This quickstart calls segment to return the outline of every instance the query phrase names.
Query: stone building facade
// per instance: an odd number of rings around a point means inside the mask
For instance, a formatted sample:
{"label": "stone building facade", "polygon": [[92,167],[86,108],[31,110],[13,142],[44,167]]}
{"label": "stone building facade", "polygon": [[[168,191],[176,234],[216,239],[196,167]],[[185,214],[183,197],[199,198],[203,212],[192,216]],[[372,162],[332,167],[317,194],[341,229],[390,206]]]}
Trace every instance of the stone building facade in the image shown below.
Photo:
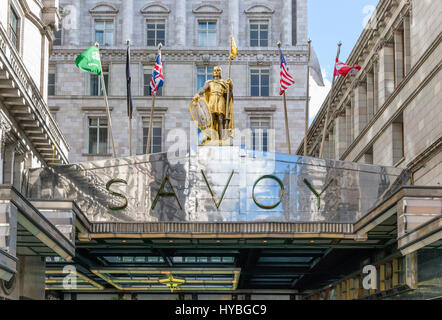
{"label": "stone building facade", "polygon": [[[441,52],[442,26],[436,12],[442,11],[442,3],[438,1],[398,0],[381,0],[348,59],[347,64],[363,66],[356,75],[338,79],[334,90],[329,94],[312,125],[307,138],[309,155],[316,156],[320,155],[320,148],[328,104],[331,98],[330,120],[327,128],[323,154],[325,158],[338,159],[370,164],[393,166],[410,169],[413,175],[412,183],[419,185],[433,185],[440,186],[442,182],[442,131]],[[302,143],[298,150],[298,155],[303,152]]]}
{"label": "stone building facade", "polygon": [[21,193],[25,169],[43,167],[54,164],[66,164],[69,147],[47,105],[47,92],[49,57],[52,48],[53,34],[59,23],[58,0],[5,0],[0,2],[0,299],[44,299],[44,289],[43,285],[45,266],[44,256],[49,252],[54,253],[54,245],[61,235],[60,231],[48,220],[52,220],[37,210]]}
{"label": "stone building facade", "polygon": [[74,63],[76,56],[98,40],[100,44],[102,60],[107,80],[113,130],[117,157],[129,155],[125,72],[126,50],[126,40],[131,39],[131,55],[132,92],[134,101],[133,136],[133,154],[144,154],[151,104],[147,88],[157,51],[156,46],[160,41],[163,45],[162,55],[165,83],[161,95],[156,98],[154,118],[153,152],[165,152],[177,141],[188,141],[192,119],[189,110],[189,103],[199,88],[211,74],[214,65],[222,65],[223,78],[227,78],[230,29],[231,25],[240,54],[231,67],[231,75],[234,85],[234,103],[235,125],[240,131],[250,127],[255,134],[255,144],[249,148],[274,150],[285,154],[288,150],[285,135],[283,106],[279,90],[279,57],[277,42],[282,41],[282,49],[297,84],[287,90],[288,117],[291,129],[291,142],[293,151],[303,137],[307,48],[307,0],[285,1],[278,0],[264,1],[207,1],[189,0],[152,2],[143,0],[109,0],[105,2],[92,1],[62,0],[60,4],[63,21],[61,30],[58,34],[50,60],[50,107],[72,148],[69,157],[70,162],[111,158],[112,150],[106,126],[104,101],[96,78],[77,69]]}

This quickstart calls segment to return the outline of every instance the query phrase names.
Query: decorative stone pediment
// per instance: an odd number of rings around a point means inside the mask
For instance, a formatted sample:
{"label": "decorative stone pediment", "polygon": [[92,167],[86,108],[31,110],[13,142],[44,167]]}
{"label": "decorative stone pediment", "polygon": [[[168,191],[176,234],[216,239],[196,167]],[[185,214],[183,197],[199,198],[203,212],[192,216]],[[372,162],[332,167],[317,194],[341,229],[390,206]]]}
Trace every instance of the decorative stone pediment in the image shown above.
{"label": "decorative stone pediment", "polygon": [[210,61],[210,55],[208,54],[203,54],[201,58],[202,61],[205,66],[209,65]]}
{"label": "decorative stone pediment", "polygon": [[102,2],[98,4],[89,11],[91,15],[96,16],[101,15],[114,16],[118,14],[119,10],[114,6],[110,4],[103,2]]}
{"label": "decorative stone pediment", "polygon": [[270,6],[262,4],[255,4],[251,6],[246,10],[244,12],[249,15],[266,15],[273,14],[275,11]]}
{"label": "decorative stone pediment", "polygon": [[162,4],[158,3],[151,3],[147,5],[140,10],[141,14],[146,15],[159,14],[161,15],[168,14],[172,11],[169,8]]}
{"label": "decorative stone pediment", "polygon": [[[156,54],[152,53],[151,52],[148,56],[148,60],[151,62],[155,61],[156,59]],[[165,60],[163,59],[162,59],[163,61]]]}
{"label": "decorative stone pediment", "polygon": [[198,6],[194,9],[191,11],[195,14],[220,14],[224,11],[223,10],[216,6],[212,4],[206,3],[204,3]]}
{"label": "decorative stone pediment", "polygon": [[265,59],[264,55],[260,54],[259,53],[256,57],[256,60],[258,64],[263,64],[265,60]]}

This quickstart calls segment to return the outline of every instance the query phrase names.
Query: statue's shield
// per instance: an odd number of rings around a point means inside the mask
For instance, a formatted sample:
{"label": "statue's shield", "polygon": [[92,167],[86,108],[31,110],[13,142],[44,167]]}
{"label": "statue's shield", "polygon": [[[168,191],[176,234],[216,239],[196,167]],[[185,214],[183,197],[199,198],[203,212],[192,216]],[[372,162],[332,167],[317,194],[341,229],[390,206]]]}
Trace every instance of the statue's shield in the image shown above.
{"label": "statue's shield", "polygon": [[210,111],[205,100],[202,98],[198,100],[200,101],[192,101],[189,106],[190,112],[193,119],[197,125],[200,130],[206,135],[210,137],[210,132],[207,131],[212,128],[212,116]]}

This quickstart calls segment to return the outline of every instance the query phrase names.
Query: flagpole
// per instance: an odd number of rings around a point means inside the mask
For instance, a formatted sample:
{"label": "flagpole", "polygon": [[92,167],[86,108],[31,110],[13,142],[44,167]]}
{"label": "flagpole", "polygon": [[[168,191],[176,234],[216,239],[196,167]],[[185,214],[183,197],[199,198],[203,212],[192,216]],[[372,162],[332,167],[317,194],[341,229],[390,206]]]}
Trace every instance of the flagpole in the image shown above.
{"label": "flagpole", "polygon": [[[230,109],[229,107],[230,103],[230,99],[231,95],[230,84],[228,87],[227,97],[226,108],[226,129],[228,129],[230,120]],[[232,61],[231,56],[231,52],[230,52],[228,60],[228,79],[230,79],[231,75],[231,67]],[[233,25],[231,25],[231,39],[230,39],[232,42],[233,32]],[[219,137],[220,140],[223,140],[223,137]]]}
{"label": "flagpole", "polygon": [[323,158],[323,151],[326,134],[329,120],[329,115],[331,106],[332,98],[333,91],[335,82],[335,74],[334,74],[336,66],[336,61],[340,59],[339,58],[340,48],[342,44],[340,41],[338,44],[338,48],[335,63],[333,70],[333,75],[332,84],[329,95],[329,100],[327,106],[326,113],[326,117],[323,130],[321,143],[320,148],[319,158]]}
{"label": "flagpole", "polygon": [[[129,97],[129,91],[128,94],[128,98],[127,96],[128,102],[128,112],[129,130],[129,155],[132,156],[132,118],[131,101],[128,99],[131,99],[131,97]],[[129,61],[129,68],[130,66],[130,40],[126,40],[128,54],[129,56],[128,63]]]}
{"label": "flagpole", "polygon": [[[116,154],[114,140],[112,129],[111,117],[110,112],[108,101],[107,93],[106,89],[105,82],[103,74],[102,66],[100,63],[101,73],[101,77],[100,75],[101,80],[103,93],[106,107],[107,116],[109,127],[109,131],[111,139],[113,153],[113,157],[116,158]],[[99,45],[96,41],[95,45],[97,49],[99,49]]]}
{"label": "flagpole", "polygon": [[[155,102],[156,92],[153,92],[152,95],[152,105],[151,110],[149,123],[149,127],[147,139],[146,150],[146,154],[150,154],[151,144],[152,128],[153,122],[154,110]],[[161,53],[162,44],[160,43],[159,42],[158,49],[158,55],[162,54]]]}
{"label": "flagpole", "polygon": [[[284,90],[283,95],[283,100],[284,110],[285,120],[286,138],[288,145],[288,151],[290,155],[291,153],[291,147],[289,131],[288,122],[288,117],[286,101],[286,95]],[[281,42],[278,42],[277,45],[278,45],[280,60],[280,66],[281,64]]]}
{"label": "flagpole", "polygon": [[308,40],[308,51],[307,68],[307,72],[306,93],[306,97],[305,118],[305,128],[304,143],[304,156],[307,156],[307,136],[308,132],[309,112],[309,84],[310,68],[309,63],[310,65],[311,47],[311,40]]}

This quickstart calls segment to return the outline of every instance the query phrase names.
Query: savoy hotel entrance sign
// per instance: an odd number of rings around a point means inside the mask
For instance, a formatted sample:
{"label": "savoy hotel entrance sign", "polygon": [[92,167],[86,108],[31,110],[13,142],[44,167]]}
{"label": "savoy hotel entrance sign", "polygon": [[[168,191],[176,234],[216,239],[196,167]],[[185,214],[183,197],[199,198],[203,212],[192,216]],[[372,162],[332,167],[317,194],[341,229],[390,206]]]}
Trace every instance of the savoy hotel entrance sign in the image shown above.
{"label": "savoy hotel entrance sign", "polygon": [[25,192],[31,200],[73,200],[92,222],[284,222],[319,222],[354,223],[397,187],[403,184],[406,174],[400,169],[282,154],[247,151],[238,147],[218,147],[205,146],[191,148],[183,158],[164,153],[82,163],[29,170],[26,175]]}

